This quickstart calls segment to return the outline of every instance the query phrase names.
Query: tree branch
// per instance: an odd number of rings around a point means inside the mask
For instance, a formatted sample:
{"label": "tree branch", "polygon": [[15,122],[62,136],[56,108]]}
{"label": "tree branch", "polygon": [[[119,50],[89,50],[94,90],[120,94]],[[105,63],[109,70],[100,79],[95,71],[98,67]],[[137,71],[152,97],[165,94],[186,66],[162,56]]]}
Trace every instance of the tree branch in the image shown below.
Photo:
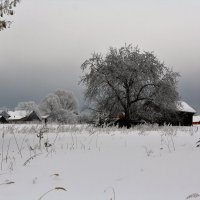
{"label": "tree branch", "polygon": [[112,89],[114,91],[116,96],[118,100],[121,104],[124,109],[126,108],[126,107],[121,98],[120,99],[120,95],[119,95],[117,90],[115,88],[106,77],[106,80],[108,84]]}
{"label": "tree branch", "polygon": [[130,104],[132,104],[138,101],[142,100],[151,99],[148,97],[140,97],[140,95],[145,88],[149,86],[156,86],[156,84],[150,83],[148,84],[146,84],[141,87],[137,95],[136,99],[130,102]]}

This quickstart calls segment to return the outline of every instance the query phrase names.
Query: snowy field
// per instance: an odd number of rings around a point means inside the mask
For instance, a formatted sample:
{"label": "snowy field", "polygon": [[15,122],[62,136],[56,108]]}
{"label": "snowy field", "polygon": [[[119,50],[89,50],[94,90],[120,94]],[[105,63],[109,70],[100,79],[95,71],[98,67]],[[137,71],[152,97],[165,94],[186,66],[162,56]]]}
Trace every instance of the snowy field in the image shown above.
{"label": "snowy field", "polygon": [[95,128],[90,126],[76,125],[78,126],[48,125],[46,129],[40,125],[0,125],[0,200],[68,200],[169,200],[200,199],[200,148],[197,147],[200,136],[200,127],[175,127],[139,126],[129,130],[125,129],[109,128]]}

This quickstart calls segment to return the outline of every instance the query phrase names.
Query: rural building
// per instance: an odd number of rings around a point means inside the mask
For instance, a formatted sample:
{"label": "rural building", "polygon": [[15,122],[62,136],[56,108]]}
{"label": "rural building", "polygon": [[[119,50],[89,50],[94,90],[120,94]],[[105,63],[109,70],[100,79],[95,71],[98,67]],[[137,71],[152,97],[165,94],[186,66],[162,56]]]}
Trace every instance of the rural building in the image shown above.
{"label": "rural building", "polygon": [[26,121],[41,121],[40,117],[39,117],[35,111],[31,111],[33,112],[30,112],[30,114],[26,116],[25,122]]}
{"label": "rural building", "polygon": [[40,118],[35,111],[17,110],[19,111],[8,111],[8,115],[10,116],[7,120],[11,123],[16,123],[31,122],[41,122],[41,119]]}
{"label": "rural building", "polygon": [[193,116],[193,125],[200,125],[200,116]]}
{"label": "rural building", "polygon": [[0,124],[3,124],[8,123],[7,119],[5,117],[0,115]]}
{"label": "rural building", "polygon": [[193,115],[197,112],[194,109],[185,102],[183,101],[178,101],[177,104],[177,108],[172,114],[171,112],[171,116],[168,118],[169,119],[165,121],[166,124],[170,124],[174,126],[192,126],[193,122]]}
{"label": "rural building", "polygon": [[6,119],[10,117],[10,116],[7,111],[0,111],[0,115],[4,117]]}
{"label": "rural building", "polygon": [[46,125],[48,121],[50,115],[44,115],[42,116],[41,117],[41,121],[45,123]]}
{"label": "rural building", "polygon": [[[162,113],[163,113],[162,117],[158,118],[157,123],[160,125],[165,125],[182,126],[192,126],[193,119],[193,115],[197,112],[194,109],[185,102],[183,101],[179,101],[176,103],[176,107],[175,110],[164,110],[163,108]],[[154,109],[155,112],[160,112],[161,109],[157,106],[153,104],[153,105],[150,104]]]}
{"label": "rural building", "polygon": [[194,109],[185,102],[183,101],[179,101],[177,105],[177,109],[176,113],[177,112],[178,120],[177,123],[176,121],[177,125],[186,126],[191,126],[193,121],[193,115],[197,112]]}

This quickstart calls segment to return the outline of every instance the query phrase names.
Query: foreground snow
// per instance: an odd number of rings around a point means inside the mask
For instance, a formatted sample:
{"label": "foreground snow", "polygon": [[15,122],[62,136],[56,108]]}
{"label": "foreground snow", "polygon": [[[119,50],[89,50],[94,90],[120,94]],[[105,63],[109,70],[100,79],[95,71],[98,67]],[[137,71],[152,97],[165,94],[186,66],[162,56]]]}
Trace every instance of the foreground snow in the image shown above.
{"label": "foreground snow", "polygon": [[[169,200],[200,199],[200,161],[199,157],[200,149],[195,146],[200,136],[200,130],[196,127],[160,127],[140,126],[130,130],[111,128],[102,128],[100,129],[87,126],[58,126],[54,125],[48,126],[46,130],[39,125],[0,125],[0,199],[4,200],[35,200],[39,199],[54,200],[116,200]],[[38,133],[44,133],[44,137],[39,140]]]}

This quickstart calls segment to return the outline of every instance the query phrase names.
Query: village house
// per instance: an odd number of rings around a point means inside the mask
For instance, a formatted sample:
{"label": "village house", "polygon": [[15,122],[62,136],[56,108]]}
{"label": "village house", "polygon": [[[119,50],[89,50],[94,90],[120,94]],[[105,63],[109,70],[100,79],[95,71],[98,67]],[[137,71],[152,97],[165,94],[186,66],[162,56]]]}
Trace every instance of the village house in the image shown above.
{"label": "village house", "polygon": [[6,119],[10,117],[10,115],[6,112],[8,111],[3,110],[5,111],[0,111],[0,115],[4,117]]}
{"label": "village house", "polygon": [[185,102],[183,101],[179,101],[177,107],[177,112],[176,110],[178,118],[177,122],[176,120],[176,125],[185,126],[192,126],[193,120],[193,116],[196,112],[192,107]]}
{"label": "village house", "polygon": [[32,122],[41,122],[41,119],[40,118],[35,111],[17,110],[19,111],[9,111],[7,112],[9,116],[7,119],[8,122],[11,123],[17,123]]}
{"label": "village house", "polygon": [[192,107],[185,102],[183,101],[178,101],[177,103],[176,110],[173,112],[171,114],[169,110],[169,113],[168,113],[170,117],[169,117],[165,120],[162,121],[165,122],[161,124],[167,124],[175,126],[192,126],[193,122],[193,116],[196,112]]}
{"label": "village house", "polygon": [[0,117],[0,124],[3,124],[8,123],[7,119],[3,116],[1,114]]}

